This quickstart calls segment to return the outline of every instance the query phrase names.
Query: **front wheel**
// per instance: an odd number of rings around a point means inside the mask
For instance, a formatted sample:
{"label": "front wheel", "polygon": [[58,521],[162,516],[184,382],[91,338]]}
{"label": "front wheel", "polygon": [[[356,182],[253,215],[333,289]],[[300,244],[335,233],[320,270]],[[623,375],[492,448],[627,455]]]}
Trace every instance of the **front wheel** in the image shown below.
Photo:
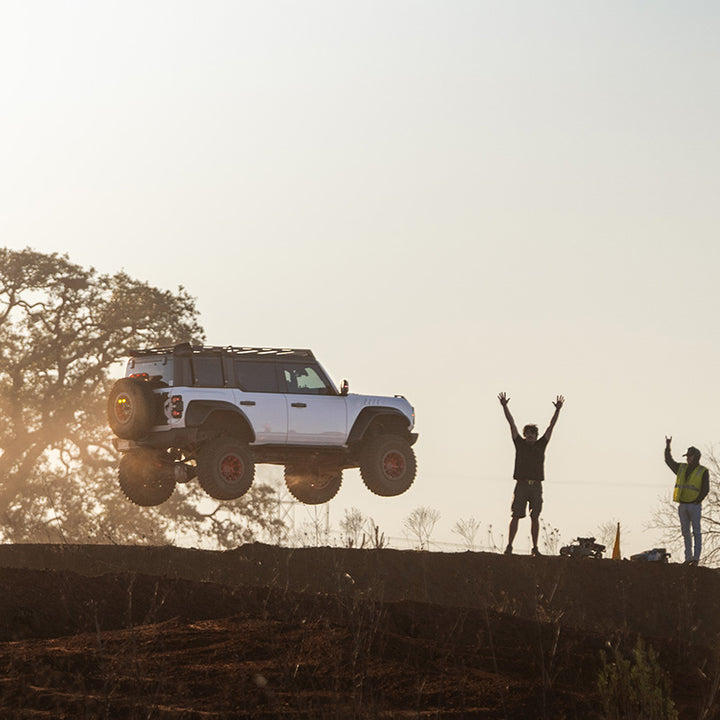
{"label": "front wheel", "polygon": [[197,470],[198,482],[206,493],[217,500],[231,500],[239,498],[249,490],[253,482],[255,469],[253,458],[247,445],[232,438],[216,438],[205,443],[199,450],[197,460]]}
{"label": "front wheel", "polygon": [[326,503],[336,496],[342,484],[342,470],[335,468],[318,468],[310,466],[294,465],[288,465],[285,469],[285,481],[287,489],[293,497],[304,504],[313,505]]}
{"label": "front wheel", "polygon": [[360,471],[364,483],[369,490],[375,494],[384,497],[390,497],[399,495],[407,491],[415,479],[417,467],[416,458],[411,445],[405,438],[397,435],[380,435],[370,440],[361,456]]}
{"label": "front wheel", "polygon": [[138,448],[129,451],[123,455],[120,461],[118,476],[121,489],[128,499],[135,504],[144,507],[151,507],[159,505],[168,500],[174,491],[176,483],[173,464],[167,460],[162,452],[146,448]]}

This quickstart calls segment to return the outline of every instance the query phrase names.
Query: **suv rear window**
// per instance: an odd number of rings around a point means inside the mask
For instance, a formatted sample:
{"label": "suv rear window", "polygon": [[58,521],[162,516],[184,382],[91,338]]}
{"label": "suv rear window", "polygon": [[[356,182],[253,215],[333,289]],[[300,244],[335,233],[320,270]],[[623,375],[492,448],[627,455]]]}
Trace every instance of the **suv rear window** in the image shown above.
{"label": "suv rear window", "polygon": [[225,387],[221,359],[220,357],[194,356],[192,360],[194,380],[194,385],[202,387]]}
{"label": "suv rear window", "polygon": [[236,360],[234,364],[236,382],[238,387],[242,390],[248,392],[259,392],[278,393],[278,387],[275,363]]}
{"label": "suv rear window", "polygon": [[142,375],[146,375],[152,378],[158,377],[167,386],[172,386],[174,383],[173,373],[174,365],[173,360],[166,357],[148,357],[146,358],[141,357],[134,358],[128,362],[126,373],[127,377]]}

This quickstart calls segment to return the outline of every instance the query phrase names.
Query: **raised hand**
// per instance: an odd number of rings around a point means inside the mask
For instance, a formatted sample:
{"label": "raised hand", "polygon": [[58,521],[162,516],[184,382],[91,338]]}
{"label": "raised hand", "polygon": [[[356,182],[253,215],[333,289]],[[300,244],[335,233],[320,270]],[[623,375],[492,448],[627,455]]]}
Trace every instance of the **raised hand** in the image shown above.
{"label": "raised hand", "polygon": [[510,399],[511,398],[508,398],[505,392],[501,392],[500,394],[499,392],[498,398],[500,402],[503,407],[506,407]]}
{"label": "raised hand", "polygon": [[557,410],[560,410],[564,403],[564,398],[562,395],[558,395],[555,402],[553,402],[553,404]]}
{"label": "raised hand", "polygon": [[665,439],[667,448],[670,448],[672,439],[672,436],[666,436]]}

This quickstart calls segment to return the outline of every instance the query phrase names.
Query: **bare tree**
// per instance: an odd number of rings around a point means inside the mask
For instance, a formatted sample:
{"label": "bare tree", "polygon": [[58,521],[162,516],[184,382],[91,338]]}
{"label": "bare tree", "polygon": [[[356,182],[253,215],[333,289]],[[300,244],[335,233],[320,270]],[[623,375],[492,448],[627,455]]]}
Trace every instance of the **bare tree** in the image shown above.
{"label": "bare tree", "polygon": [[473,551],[476,549],[475,539],[480,527],[480,522],[472,516],[466,520],[462,519],[457,521],[451,530],[451,532],[460,536],[465,546],[468,550]]}
{"label": "bare tree", "polygon": [[596,531],[596,539],[598,543],[604,545],[606,548],[606,556],[611,556],[614,546],[617,533],[618,523],[617,519],[611,519],[600,524]]}
{"label": "bare tree", "polygon": [[307,547],[315,547],[330,546],[330,541],[331,529],[328,509],[326,505],[315,505],[307,507],[309,519],[302,523],[299,530],[299,535],[301,543]]}
{"label": "bare tree", "polygon": [[363,528],[366,522],[366,518],[358,508],[345,509],[345,516],[340,522],[340,528],[343,535],[343,545],[350,548],[359,547],[361,542]]}
{"label": "bare tree", "polygon": [[413,510],[407,518],[403,521],[403,527],[409,536],[417,540],[420,550],[426,550],[429,546],[430,538],[436,524],[441,516],[438,510],[422,506]]}

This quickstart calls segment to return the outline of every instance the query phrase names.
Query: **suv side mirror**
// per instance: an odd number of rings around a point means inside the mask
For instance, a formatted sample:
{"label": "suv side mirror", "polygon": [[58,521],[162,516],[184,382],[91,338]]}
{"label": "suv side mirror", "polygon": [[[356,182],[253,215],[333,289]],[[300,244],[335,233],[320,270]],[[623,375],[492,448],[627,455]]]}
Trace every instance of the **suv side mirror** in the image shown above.
{"label": "suv side mirror", "polygon": [[347,380],[343,380],[341,384],[340,391],[341,396],[345,396],[348,395],[349,391],[349,384]]}

